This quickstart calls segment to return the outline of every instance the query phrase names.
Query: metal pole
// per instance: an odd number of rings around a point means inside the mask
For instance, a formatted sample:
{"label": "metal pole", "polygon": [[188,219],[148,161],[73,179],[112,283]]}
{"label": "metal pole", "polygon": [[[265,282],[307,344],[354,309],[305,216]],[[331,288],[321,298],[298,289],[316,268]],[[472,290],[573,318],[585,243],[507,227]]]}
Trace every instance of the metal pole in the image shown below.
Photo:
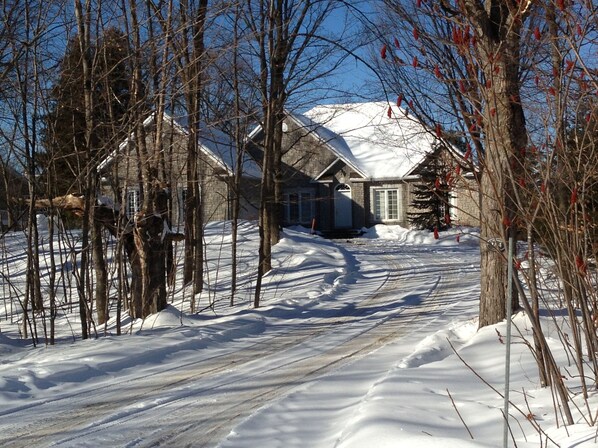
{"label": "metal pole", "polygon": [[508,278],[507,293],[506,316],[507,327],[506,342],[505,369],[504,407],[504,422],[503,445],[504,448],[508,448],[509,428],[508,419],[509,421],[509,399],[510,377],[510,355],[511,347],[512,305],[513,273],[514,236],[512,231],[510,232],[508,247]]}

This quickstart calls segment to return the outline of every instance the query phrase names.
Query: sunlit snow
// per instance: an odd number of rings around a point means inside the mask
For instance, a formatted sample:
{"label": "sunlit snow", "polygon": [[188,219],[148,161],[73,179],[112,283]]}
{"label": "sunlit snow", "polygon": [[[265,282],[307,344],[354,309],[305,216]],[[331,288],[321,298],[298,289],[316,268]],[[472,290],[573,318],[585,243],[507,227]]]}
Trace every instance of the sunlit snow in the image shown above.
{"label": "sunlit snow", "polygon": [[[0,245],[6,279],[11,278],[13,289],[3,279],[0,330],[0,446],[102,446],[339,447],[502,447],[505,350],[505,323],[478,330],[476,320],[479,290],[479,254],[476,230],[456,229],[442,233],[437,241],[429,233],[388,226],[369,228],[362,239],[329,242],[300,228],[285,229],[282,241],[274,249],[274,270],[266,276],[260,309],[251,308],[258,236],[254,224],[242,223],[240,239],[240,287],[235,306],[230,307],[230,224],[216,223],[206,229],[207,256],[206,291],[197,299],[197,313],[190,313],[191,292],[179,285],[170,292],[168,308],[142,322],[125,319],[122,336],[116,336],[114,319],[105,327],[97,328],[97,338],[81,341],[78,337],[77,311],[64,304],[57,322],[57,345],[32,347],[31,340],[20,340],[18,295],[24,292],[25,255],[23,234],[7,234]],[[594,446],[597,433],[576,414],[577,425],[565,429],[555,417],[550,390],[540,388],[534,361],[522,338],[532,334],[522,313],[513,317],[516,327],[512,348],[510,428],[517,447],[559,446],[564,447]],[[70,257],[59,258],[59,271],[68,276],[73,269]],[[47,237],[40,248],[42,269],[49,261]],[[557,336],[546,321],[548,339],[558,347]]]}

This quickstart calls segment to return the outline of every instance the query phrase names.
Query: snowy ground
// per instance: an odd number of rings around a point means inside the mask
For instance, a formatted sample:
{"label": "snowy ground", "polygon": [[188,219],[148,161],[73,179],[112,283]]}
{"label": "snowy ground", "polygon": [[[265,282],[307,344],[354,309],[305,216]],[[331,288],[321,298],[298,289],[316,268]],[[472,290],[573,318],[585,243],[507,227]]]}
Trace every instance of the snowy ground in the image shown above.
{"label": "snowy ground", "polygon": [[[6,296],[0,304],[0,446],[51,446],[344,447],[502,447],[505,346],[505,324],[477,331],[476,318],[479,275],[479,257],[475,233],[447,232],[436,242],[428,233],[381,226],[369,230],[365,237],[349,242],[332,242],[298,231],[288,231],[275,250],[275,268],[266,278],[261,309],[251,309],[251,284],[257,244],[255,228],[248,223],[242,227],[242,290],[235,307],[228,307],[228,227],[212,224],[207,230],[210,287],[197,308],[213,304],[199,314],[189,312],[189,295],[180,286],[172,292],[169,308],[144,322],[126,322],[127,336],[115,336],[112,321],[98,339],[70,342],[71,328],[77,328],[76,313],[66,313],[59,323],[60,341],[56,346],[35,348],[18,338],[16,305]],[[512,348],[510,426],[514,440],[508,446],[529,447],[549,446],[584,447],[596,444],[596,430],[585,426],[580,416],[575,427],[563,428],[555,419],[550,391],[540,389],[533,360],[521,337],[531,334],[523,316],[517,315]],[[2,242],[3,265],[18,291],[23,265],[22,236],[11,235]]]}

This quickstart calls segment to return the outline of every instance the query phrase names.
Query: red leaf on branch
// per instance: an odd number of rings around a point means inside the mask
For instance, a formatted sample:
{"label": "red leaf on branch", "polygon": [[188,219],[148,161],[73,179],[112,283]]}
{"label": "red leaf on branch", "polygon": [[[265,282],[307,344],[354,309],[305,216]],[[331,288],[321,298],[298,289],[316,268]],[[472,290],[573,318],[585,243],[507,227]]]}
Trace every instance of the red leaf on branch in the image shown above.
{"label": "red leaf on branch", "polygon": [[572,60],[566,60],[566,71],[567,73],[573,70],[575,65],[575,62]]}
{"label": "red leaf on branch", "polygon": [[566,7],[566,5],[565,0],[557,0],[557,6],[562,12]]}
{"label": "red leaf on branch", "polygon": [[389,118],[393,117],[392,116],[392,109],[390,105],[389,106],[387,112],[388,119]]}
{"label": "red leaf on branch", "polygon": [[399,41],[395,36],[394,38],[394,44],[397,49],[401,48],[400,47],[400,43]]}
{"label": "red leaf on branch", "polygon": [[458,177],[461,173],[461,166],[459,165],[457,165],[455,169],[455,173]]}
{"label": "red leaf on branch", "polygon": [[444,219],[446,224],[449,225],[451,224],[451,219],[450,214],[446,213],[448,214],[445,214]]}
{"label": "red leaf on branch", "polygon": [[498,339],[501,344],[504,344],[503,336],[501,334],[498,330],[499,329],[495,329],[496,333],[497,333]]}
{"label": "red leaf on branch", "polygon": [[468,161],[470,160],[472,151],[471,148],[471,146],[468,142],[466,146],[466,151],[464,157],[465,160]]}
{"label": "red leaf on branch", "polygon": [[452,32],[452,38],[453,42],[457,45],[460,45],[462,42],[462,37],[460,28],[456,27],[453,27]]}
{"label": "red leaf on branch", "polygon": [[535,85],[538,86],[539,84],[540,79],[538,75],[536,75],[535,78]]}
{"label": "red leaf on branch", "polygon": [[438,229],[435,225],[434,230],[434,239],[437,240],[439,239],[439,234]]}
{"label": "red leaf on branch", "polygon": [[385,60],[387,56],[387,47],[384,43],[380,51],[380,55],[383,60]]}
{"label": "red leaf on branch", "polygon": [[586,273],[587,267],[585,262],[583,259],[580,255],[577,255],[575,260],[577,269],[582,275]]}
{"label": "red leaf on branch", "polygon": [[517,259],[515,262],[514,266],[515,270],[520,270],[521,268],[521,264],[522,264],[521,260]]}
{"label": "red leaf on branch", "polygon": [[463,93],[467,92],[466,91],[466,89],[465,82],[463,80],[459,80],[459,90]]}
{"label": "red leaf on branch", "polygon": [[546,192],[546,186],[543,182],[541,185],[541,192],[544,193]]}
{"label": "red leaf on branch", "polygon": [[560,73],[558,67],[554,66],[552,69],[553,75],[554,78],[558,78]]}
{"label": "red leaf on branch", "polygon": [[436,135],[438,138],[442,138],[442,128],[440,124],[438,123],[436,123],[435,127],[435,131]]}
{"label": "red leaf on branch", "polygon": [[525,179],[523,178],[519,178],[519,179],[518,183],[520,187],[525,188]]}
{"label": "red leaf on branch", "polygon": [[441,183],[439,178],[436,178],[435,183],[435,188],[436,190],[440,190],[441,186]]}
{"label": "red leaf on branch", "polygon": [[399,94],[397,98],[397,103],[396,101],[397,107],[401,107],[401,106],[403,99],[403,95],[401,94]]}
{"label": "red leaf on branch", "polygon": [[416,7],[419,8],[421,7],[421,0],[417,0],[416,3]]}
{"label": "red leaf on branch", "polygon": [[419,38],[419,33],[418,29],[414,27],[413,30],[413,36],[415,40],[418,40]]}
{"label": "red leaf on branch", "polygon": [[412,66],[415,68],[417,68],[419,64],[418,63],[418,57],[416,56],[413,57]]}
{"label": "red leaf on branch", "polygon": [[509,217],[508,216],[504,216],[502,222],[505,227],[510,227],[511,225],[511,221]]}
{"label": "red leaf on branch", "polygon": [[548,93],[553,96],[556,96],[556,91],[554,87],[551,87],[548,89]]}
{"label": "red leaf on branch", "polygon": [[413,100],[410,100],[408,104],[409,104],[409,108],[412,110],[414,110],[414,104]]}
{"label": "red leaf on branch", "polygon": [[460,235],[457,235],[456,238],[456,242],[459,243],[460,241]]}
{"label": "red leaf on branch", "polygon": [[570,199],[570,204],[573,205],[577,203],[578,195],[578,193],[577,188],[573,188]]}
{"label": "red leaf on branch", "polygon": [[485,86],[487,87],[485,88],[491,88],[492,86],[492,82],[489,78],[489,80],[486,80]]}
{"label": "red leaf on branch", "polygon": [[541,33],[538,26],[537,25],[534,29],[533,33],[536,40],[541,40]]}
{"label": "red leaf on branch", "polygon": [[442,79],[442,75],[440,71],[439,67],[436,63],[434,70],[435,75],[438,79]]}
{"label": "red leaf on branch", "polygon": [[496,108],[491,108],[490,110],[490,114],[493,118],[496,114]]}

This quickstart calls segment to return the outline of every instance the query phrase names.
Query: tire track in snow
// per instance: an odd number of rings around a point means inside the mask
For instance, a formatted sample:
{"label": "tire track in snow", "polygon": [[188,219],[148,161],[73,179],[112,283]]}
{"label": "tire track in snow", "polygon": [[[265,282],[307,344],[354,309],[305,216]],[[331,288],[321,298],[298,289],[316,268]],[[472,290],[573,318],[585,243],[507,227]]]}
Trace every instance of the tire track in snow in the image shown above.
{"label": "tire track in snow", "polygon": [[[289,325],[289,332],[281,328],[244,347],[163,371],[149,379],[140,376],[115,383],[112,387],[124,389],[116,401],[105,400],[103,388],[84,391],[78,396],[69,396],[38,405],[48,407],[50,412],[60,402],[68,402],[68,408],[41,420],[31,421],[15,430],[4,431],[0,438],[9,446],[28,446],[41,442],[51,441],[64,446],[95,446],[98,442],[122,444],[122,440],[111,439],[112,430],[119,426],[118,434],[123,434],[122,426],[131,437],[127,446],[191,445],[196,446],[211,446],[225,436],[233,425],[266,404],[281,397],[308,382],[380,347],[410,331],[420,316],[442,306],[437,302],[446,283],[445,275],[438,273],[421,288],[423,278],[429,275],[421,259],[411,254],[404,254],[400,262],[392,255],[385,253],[380,257],[394,268],[378,291],[362,299],[349,314],[332,313],[321,317],[312,317],[307,325]],[[134,433],[140,419],[146,422],[141,433]],[[63,439],[58,435],[66,428],[73,435]],[[356,257],[372,257],[370,247]],[[163,421],[152,421],[157,410]],[[20,412],[24,418],[28,410],[24,409]],[[164,422],[164,408],[169,409]],[[351,288],[346,295],[355,293]]]}

